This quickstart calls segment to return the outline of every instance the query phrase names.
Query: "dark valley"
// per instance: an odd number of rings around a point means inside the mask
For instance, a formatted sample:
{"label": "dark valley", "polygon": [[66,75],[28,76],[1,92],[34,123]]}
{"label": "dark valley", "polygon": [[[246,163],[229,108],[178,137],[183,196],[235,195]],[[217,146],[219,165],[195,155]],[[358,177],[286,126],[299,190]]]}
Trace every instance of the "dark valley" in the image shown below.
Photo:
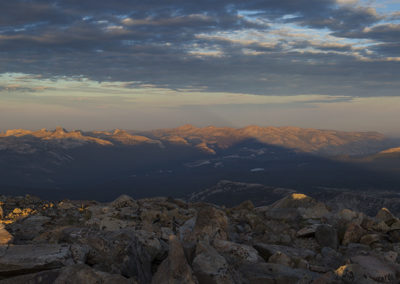
{"label": "dark valley", "polygon": [[68,131],[60,127],[54,130],[9,130],[0,135],[0,184],[4,194],[31,194],[48,198],[92,199],[95,194],[97,200],[110,201],[125,192],[136,198],[156,196],[168,196],[184,198],[195,192],[210,188],[221,180],[263,184],[268,186],[289,188],[309,193],[318,192],[321,188],[340,189],[397,191],[400,187],[400,152],[395,148],[400,144],[398,140],[373,132],[348,132],[287,127],[267,127],[251,126],[239,129],[211,127],[199,128],[189,125],[173,129],[165,129],[143,132],[119,130],[86,132],[82,131]]}

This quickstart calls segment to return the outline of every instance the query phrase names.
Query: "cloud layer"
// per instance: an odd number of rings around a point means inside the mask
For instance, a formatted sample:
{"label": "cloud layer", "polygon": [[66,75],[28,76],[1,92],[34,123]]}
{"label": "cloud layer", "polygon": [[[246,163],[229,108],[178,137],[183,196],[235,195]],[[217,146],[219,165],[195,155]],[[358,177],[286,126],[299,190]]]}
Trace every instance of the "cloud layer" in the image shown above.
{"label": "cloud layer", "polygon": [[177,0],[173,1],[157,0],[140,1],[124,0],[109,1],[101,0],[61,0],[57,1],[39,0],[16,0],[0,2],[0,73],[23,73],[41,76],[36,79],[61,77],[83,78],[103,82],[126,82],[126,88],[149,86],[179,90],[189,90],[269,95],[321,94],[347,96],[398,96],[400,85],[398,78],[400,71],[400,26],[397,10],[390,13],[378,12],[371,6],[363,6],[361,2],[342,0],[263,0],[233,1],[223,0],[211,1]]}

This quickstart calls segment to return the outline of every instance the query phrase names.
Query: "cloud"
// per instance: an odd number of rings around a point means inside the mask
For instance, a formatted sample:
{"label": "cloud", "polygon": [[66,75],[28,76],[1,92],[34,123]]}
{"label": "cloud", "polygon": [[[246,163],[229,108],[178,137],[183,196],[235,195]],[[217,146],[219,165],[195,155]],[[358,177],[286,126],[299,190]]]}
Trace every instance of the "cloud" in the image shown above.
{"label": "cloud", "polygon": [[367,27],[359,31],[343,33],[342,36],[354,38],[365,38],[387,42],[399,42],[400,36],[400,24],[387,23],[385,24],[381,24],[370,27]]}
{"label": "cloud", "polygon": [[82,77],[101,82],[139,82],[129,87],[155,86],[159,88],[182,89],[198,89],[211,92],[249,93],[263,95],[293,95],[307,93],[317,93],[352,96],[396,96],[399,85],[396,74],[400,71],[397,52],[399,33],[398,23],[390,22],[397,13],[385,15],[377,13],[372,7],[362,6],[362,2],[338,0],[293,0],[240,1],[236,0],[202,1],[170,1],[158,0],[146,1],[64,0],[60,1],[40,0],[25,1],[15,0],[0,2],[0,73],[28,73],[40,80],[65,76],[73,78]]}
{"label": "cloud", "polygon": [[4,91],[9,92],[19,92],[17,93],[26,92],[35,92],[42,91],[50,89],[49,87],[44,86],[40,86],[30,87],[24,86],[17,84],[9,84],[7,85],[0,85],[0,92]]}

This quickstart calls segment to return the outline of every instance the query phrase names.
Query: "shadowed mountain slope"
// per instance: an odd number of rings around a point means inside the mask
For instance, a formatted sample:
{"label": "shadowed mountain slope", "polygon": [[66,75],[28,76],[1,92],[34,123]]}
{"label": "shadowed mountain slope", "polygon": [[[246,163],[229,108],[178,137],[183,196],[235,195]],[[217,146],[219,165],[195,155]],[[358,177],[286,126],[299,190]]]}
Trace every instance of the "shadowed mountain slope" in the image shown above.
{"label": "shadowed mountain slope", "polygon": [[308,129],[295,127],[271,127],[249,126],[242,128],[217,127],[211,126],[202,128],[198,128],[191,125],[186,125],[178,128],[157,130],[151,133],[156,137],[162,139],[170,137],[180,137],[193,143],[204,143],[210,147],[218,147],[224,149],[228,148],[244,140],[251,139],[255,139],[262,143],[296,149],[305,152],[326,154],[331,155],[344,154],[360,154],[373,153],[387,145],[385,136],[376,132],[348,132],[329,130]]}
{"label": "shadowed mountain slope", "polygon": [[[91,199],[94,193],[97,200],[109,200],[122,193],[129,193],[136,197],[143,197],[160,195],[181,196],[209,187],[224,179],[245,182],[267,184],[276,187],[287,187],[302,191],[320,187],[350,188],[360,190],[371,188],[387,189],[400,188],[400,177],[388,169],[381,170],[368,165],[376,161],[353,158],[352,154],[375,153],[396,145],[379,133],[363,133],[306,129],[287,127],[280,128],[251,126],[239,129],[210,127],[198,128],[188,125],[174,129],[157,130],[143,133],[122,130],[86,132],[80,131],[67,131],[60,127],[54,130],[10,130],[0,135],[0,185],[2,193],[17,194],[33,193],[48,198],[59,198],[66,197]],[[338,153],[343,157],[339,160],[333,157]]]}

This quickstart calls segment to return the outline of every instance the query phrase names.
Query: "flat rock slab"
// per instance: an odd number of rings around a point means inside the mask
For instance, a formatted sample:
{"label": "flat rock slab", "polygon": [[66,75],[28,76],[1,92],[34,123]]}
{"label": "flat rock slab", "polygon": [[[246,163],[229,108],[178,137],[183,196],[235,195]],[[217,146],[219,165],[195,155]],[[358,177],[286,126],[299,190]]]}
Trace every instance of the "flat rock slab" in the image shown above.
{"label": "flat rock slab", "polygon": [[70,246],[66,245],[48,244],[38,244],[36,245],[24,245],[6,246],[0,247],[0,275],[7,276],[30,272],[35,272],[43,270],[54,269],[62,267],[69,264],[74,264],[71,255]]}
{"label": "flat rock slab", "polygon": [[351,258],[351,261],[361,266],[365,270],[365,274],[372,279],[376,281],[382,282],[386,282],[392,283],[391,281],[396,280],[396,271],[391,265],[383,263],[382,261],[372,256],[365,256],[361,255],[357,256]]}
{"label": "flat rock slab", "polygon": [[254,247],[266,261],[273,255],[279,252],[283,253],[289,256],[290,257],[295,257],[305,259],[312,258],[317,254],[311,250],[307,249],[301,249],[285,246],[279,245],[275,245],[260,243],[256,243]]}
{"label": "flat rock slab", "polygon": [[314,224],[303,228],[296,233],[296,236],[300,238],[313,237],[315,236],[315,233],[319,224]]}
{"label": "flat rock slab", "polygon": [[247,283],[289,283],[311,283],[319,274],[311,272],[307,270],[299,269],[294,269],[284,265],[269,263],[258,263],[256,264],[252,264],[244,265],[240,267],[240,271],[245,279],[249,279]]}

